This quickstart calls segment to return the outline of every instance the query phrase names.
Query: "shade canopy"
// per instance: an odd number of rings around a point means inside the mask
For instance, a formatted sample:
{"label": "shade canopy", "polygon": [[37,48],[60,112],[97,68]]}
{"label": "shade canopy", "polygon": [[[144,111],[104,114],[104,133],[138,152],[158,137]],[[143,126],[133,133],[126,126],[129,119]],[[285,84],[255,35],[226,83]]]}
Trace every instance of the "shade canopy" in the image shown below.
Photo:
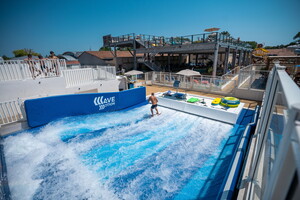
{"label": "shade canopy", "polygon": [[220,30],[220,28],[209,28],[204,30],[206,32],[211,32]]}
{"label": "shade canopy", "polygon": [[201,75],[199,72],[187,69],[183,70],[182,70],[176,73],[176,74],[186,76],[190,77],[188,76],[197,76]]}
{"label": "shade canopy", "polygon": [[136,70],[132,70],[127,72],[124,74],[127,76],[137,75],[142,74],[144,73],[141,71]]}

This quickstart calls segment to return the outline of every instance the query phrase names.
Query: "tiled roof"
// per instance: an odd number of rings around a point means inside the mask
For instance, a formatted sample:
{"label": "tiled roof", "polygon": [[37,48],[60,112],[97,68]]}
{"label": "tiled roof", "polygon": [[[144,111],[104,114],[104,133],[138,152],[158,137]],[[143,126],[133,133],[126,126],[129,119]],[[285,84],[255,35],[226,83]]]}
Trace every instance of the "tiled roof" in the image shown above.
{"label": "tiled roof", "polygon": [[72,61],[66,61],[66,65],[77,65],[78,64],[79,65],[80,64],[79,61],[75,60],[70,60]]}
{"label": "tiled roof", "polygon": [[[92,55],[101,59],[110,59],[114,58],[114,56],[112,52],[110,51],[86,51],[84,52]],[[130,53],[129,51],[117,51],[117,57],[133,57]],[[144,55],[142,54],[137,54],[137,57],[141,57]]]}
{"label": "tiled roof", "polygon": [[297,55],[293,52],[295,51],[290,49],[284,48],[280,49],[266,49],[270,52],[267,53],[267,55],[271,55],[284,56],[295,56]]}

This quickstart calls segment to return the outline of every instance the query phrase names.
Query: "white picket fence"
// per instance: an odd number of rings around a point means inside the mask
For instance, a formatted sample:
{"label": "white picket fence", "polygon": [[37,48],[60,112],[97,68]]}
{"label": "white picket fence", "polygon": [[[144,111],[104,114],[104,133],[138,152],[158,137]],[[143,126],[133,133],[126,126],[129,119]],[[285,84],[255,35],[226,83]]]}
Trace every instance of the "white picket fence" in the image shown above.
{"label": "white picket fence", "polygon": [[63,77],[65,78],[66,84],[67,87],[80,86],[78,85],[90,84],[98,80],[111,80],[116,79],[116,71],[114,66],[97,66],[97,68],[86,68],[78,69],[62,70]]}
{"label": "white picket fence", "polygon": [[96,75],[98,80],[111,80],[116,79],[116,68],[111,66],[97,66],[96,71]]}
{"label": "white picket fence", "polygon": [[66,69],[66,63],[64,59],[45,59],[41,60],[12,60],[4,61],[0,62],[0,81],[18,80],[33,79],[37,78],[38,77],[51,77],[60,76],[61,72],[61,70]]}
{"label": "white picket fence", "polygon": [[94,80],[93,69],[89,68],[84,68],[82,69],[76,69],[64,70],[62,71],[63,77],[64,77],[66,82],[66,86],[69,87],[81,85],[88,84],[92,83]]}
{"label": "white picket fence", "polygon": [[21,120],[24,117],[21,110],[21,104],[22,102],[20,100],[16,100],[14,101],[0,102],[0,125],[7,124]]}

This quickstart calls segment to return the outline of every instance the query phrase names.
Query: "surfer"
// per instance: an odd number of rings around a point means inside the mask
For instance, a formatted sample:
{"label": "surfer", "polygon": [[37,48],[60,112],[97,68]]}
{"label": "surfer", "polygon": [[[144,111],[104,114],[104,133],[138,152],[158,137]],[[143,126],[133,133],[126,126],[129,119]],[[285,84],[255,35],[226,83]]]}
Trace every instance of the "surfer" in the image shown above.
{"label": "surfer", "polygon": [[156,110],[156,114],[159,115],[160,113],[158,111],[157,106],[158,100],[154,95],[154,93],[152,93],[148,100],[150,102],[151,100],[152,105],[150,109],[152,114],[152,116],[154,116],[153,111],[154,108]]}

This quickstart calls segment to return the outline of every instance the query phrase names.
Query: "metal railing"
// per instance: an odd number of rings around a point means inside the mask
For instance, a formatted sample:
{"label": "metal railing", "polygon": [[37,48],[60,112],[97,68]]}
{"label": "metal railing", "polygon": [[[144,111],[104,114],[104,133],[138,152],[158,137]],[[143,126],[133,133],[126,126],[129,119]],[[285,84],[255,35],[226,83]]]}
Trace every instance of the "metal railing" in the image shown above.
{"label": "metal railing", "polygon": [[[235,67],[236,68],[230,70],[225,74],[222,75],[223,79],[231,79],[239,74],[239,73],[241,69],[241,68],[242,67],[239,66]],[[247,67],[246,65],[245,67]]]}
{"label": "metal railing", "polygon": [[116,71],[114,66],[96,66],[96,68],[89,68],[89,66],[84,66],[88,68],[77,69],[63,70],[62,69],[63,76],[65,79],[67,88],[68,87],[78,86],[81,85],[90,84],[98,80],[109,80],[116,79]]}
{"label": "metal railing", "polygon": [[133,40],[135,38],[135,34],[133,33],[129,34],[128,34],[115,37],[111,37],[111,43],[122,42]]}
{"label": "metal railing", "polygon": [[299,183],[300,161],[299,163],[300,153],[300,101],[298,97],[300,96],[300,89],[287,74],[282,66],[276,63],[271,72],[270,72],[259,118],[250,148],[250,152],[246,162],[245,171],[243,175],[240,187],[241,190],[238,199],[299,199],[300,186]]}
{"label": "metal railing", "polygon": [[132,34],[128,34],[115,37],[111,37],[111,41],[110,42],[111,44],[120,42],[131,41],[135,40],[138,41],[147,48],[161,46],[182,45],[193,44],[204,43],[219,42],[223,43],[230,44],[247,48],[251,48],[251,46],[247,43],[234,38],[231,36],[225,35],[221,33],[217,32],[210,32],[212,33],[194,34],[195,35],[180,36],[170,37],[158,36],[143,34],[139,34],[137,35],[133,33]]}
{"label": "metal railing", "polygon": [[60,76],[61,72],[62,69],[66,69],[66,63],[64,59],[42,59],[40,60],[10,60],[2,62],[0,62],[0,81],[19,80],[31,79],[47,77],[51,77]]}
{"label": "metal railing", "polygon": [[145,73],[145,79],[146,83],[150,83],[156,85],[160,85],[169,87],[173,87],[173,84],[175,80],[179,80],[180,84],[179,88],[184,89],[200,91],[211,92],[222,92],[231,93],[234,88],[235,88],[236,82],[235,80],[229,79],[224,79],[224,78],[220,76],[221,77],[203,76],[205,75],[191,77],[187,77],[173,73],[163,72],[149,72]]}
{"label": "metal railing", "polygon": [[21,100],[14,100],[16,101],[12,101],[0,102],[0,125],[8,124],[11,123],[16,122],[23,119],[23,114],[21,108],[21,104],[22,104]]}

